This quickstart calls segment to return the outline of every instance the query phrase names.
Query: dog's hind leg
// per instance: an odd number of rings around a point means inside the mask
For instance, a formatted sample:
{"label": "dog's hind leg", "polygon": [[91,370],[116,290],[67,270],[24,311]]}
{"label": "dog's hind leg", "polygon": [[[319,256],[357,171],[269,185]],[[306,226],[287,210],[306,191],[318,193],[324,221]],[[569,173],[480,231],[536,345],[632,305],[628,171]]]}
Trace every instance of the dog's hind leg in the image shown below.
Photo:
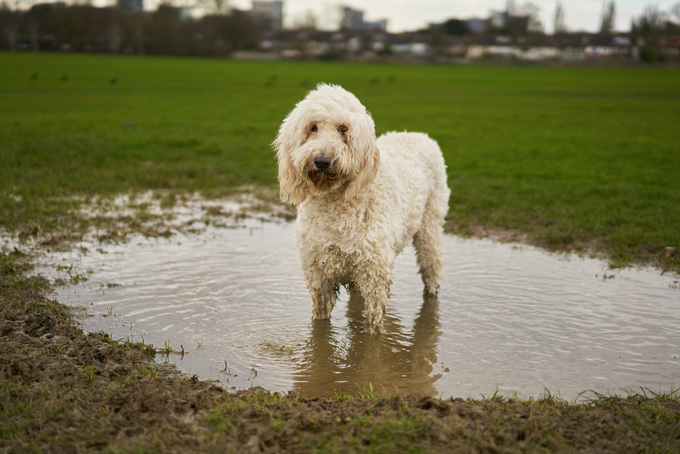
{"label": "dog's hind leg", "polygon": [[432,295],[436,295],[440,284],[443,261],[442,242],[444,218],[447,210],[438,196],[430,199],[427,203],[420,228],[414,236],[413,242],[417,255],[417,262],[419,266],[419,271],[425,288],[425,292]]}

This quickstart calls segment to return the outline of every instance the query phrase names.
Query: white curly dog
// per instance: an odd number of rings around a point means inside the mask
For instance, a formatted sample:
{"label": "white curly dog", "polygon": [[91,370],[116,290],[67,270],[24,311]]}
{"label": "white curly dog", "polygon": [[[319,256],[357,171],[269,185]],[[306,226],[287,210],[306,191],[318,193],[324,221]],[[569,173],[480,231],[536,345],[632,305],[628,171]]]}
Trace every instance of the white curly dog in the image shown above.
{"label": "white curly dog", "polygon": [[442,260],[441,244],[450,191],[447,185],[446,167],[438,144],[423,133],[387,133],[376,140],[374,122],[366,109],[355,96],[339,86],[320,84],[303,99],[284,120],[274,143],[277,153],[281,199],[298,206],[296,234],[304,276],[313,301],[313,319],[328,319],[335,304],[340,286],[357,289],[366,302],[366,332],[381,333],[395,257],[413,240],[425,292],[436,295],[441,278]]}

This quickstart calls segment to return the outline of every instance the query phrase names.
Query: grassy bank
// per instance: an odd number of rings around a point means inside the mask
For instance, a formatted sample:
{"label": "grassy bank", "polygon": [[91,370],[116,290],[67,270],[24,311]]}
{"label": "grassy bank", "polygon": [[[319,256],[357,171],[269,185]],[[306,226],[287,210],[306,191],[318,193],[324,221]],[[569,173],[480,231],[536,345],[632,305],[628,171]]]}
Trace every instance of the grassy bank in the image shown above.
{"label": "grassy bank", "polygon": [[533,401],[503,398],[438,400],[428,397],[379,397],[369,388],[331,399],[303,399],[293,395],[283,396],[255,390],[234,394],[194,378],[175,377],[150,360],[154,349],[142,344],[118,343],[104,334],[84,334],[71,323],[72,310],[48,298],[49,286],[43,278],[26,276],[31,268],[30,259],[17,252],[0,256],[0,451],[8,453],[57,452],[155,453],[160,452],[475,452],[674,452],[680,449],[680,401],[677,394],[619,397],[596,396],[589,402],[574,404],[547,396]]}
{"label": "grassy bank", "polygon": [[526,234],[535,242],[554,249],[593,249],[608,254],[615,263],[646,262],[679,270],[678,258],[665,259],[665,246],[680,246],[680,191],[678,187],[680,163],[680,72],[672,70],[368,65],[149,58],[90,55],[0,54],[0,226],[27,232],[73,227],[74,196],[84,197],[150,189],[199,191],[209,196],[225,194],[244,184],[275,185],[275,162],[270,144],[284,115],[319,81],[339,83],[355,93],[373,114],[379,133],[391,130],[425,131],[439,141],[447,161],[452,194],[449,228],[465,234],[499,228]]}

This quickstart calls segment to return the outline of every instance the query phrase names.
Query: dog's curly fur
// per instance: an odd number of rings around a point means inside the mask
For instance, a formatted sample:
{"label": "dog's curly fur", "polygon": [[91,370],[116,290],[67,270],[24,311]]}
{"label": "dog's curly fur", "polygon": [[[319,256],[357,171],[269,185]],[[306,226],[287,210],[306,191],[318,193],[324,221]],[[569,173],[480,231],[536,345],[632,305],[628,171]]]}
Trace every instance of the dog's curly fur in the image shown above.
{"label": "dog's curly fur", "polygon": [[387,133],[376,140],[374,123],[369,113],[356,97],[339,86],[321,84],[303,99],[284,120],[274,143],[277,153],[281,199],[296,205],[298,210],[296,233],[302,268],[313,303],[313,318],[328,319],[335,303],[340,285],[357,288],[366,301],[366,330],[371,333],[382,332],[384,312],[389,295],[392,269],[396,257],[411,240],[414,244],[421,276],[427,293],[435,295],[441,279],[442,257],[441,245],[444,220],[448,209],[449,191],[443,157],[437,143],[422,133]]}

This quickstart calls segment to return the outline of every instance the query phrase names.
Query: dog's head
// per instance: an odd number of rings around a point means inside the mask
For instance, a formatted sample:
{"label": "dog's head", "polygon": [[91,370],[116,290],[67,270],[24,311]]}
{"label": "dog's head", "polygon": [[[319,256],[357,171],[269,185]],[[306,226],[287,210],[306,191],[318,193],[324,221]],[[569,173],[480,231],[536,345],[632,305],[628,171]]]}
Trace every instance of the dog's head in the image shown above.
{"label": "dog's head", "polygon": [[349,200],[372,181],[377,171],[380,157],[376,142],[374,122],[365,108],[354,95],[338,86],[321,84],[304,98],[284,120],[274,143],[277,152],[279,181],[282,200],[298,205],[308,197],[333,192],[341,193],[344,200]]}

